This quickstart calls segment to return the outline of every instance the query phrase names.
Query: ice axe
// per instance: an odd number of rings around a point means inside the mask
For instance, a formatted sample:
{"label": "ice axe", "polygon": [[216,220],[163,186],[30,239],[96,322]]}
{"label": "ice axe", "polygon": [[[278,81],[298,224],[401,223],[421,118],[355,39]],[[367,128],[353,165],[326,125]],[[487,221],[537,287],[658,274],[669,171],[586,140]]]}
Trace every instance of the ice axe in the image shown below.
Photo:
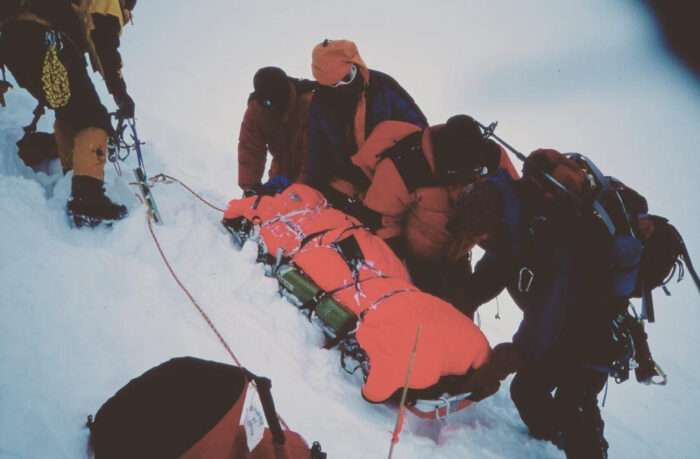
{"label": "ice axe", "polygon": [[[494,133],[499,121],[493,122],[487,126],[475,120],[483,131],[483,138],[486,139],[492,137],[514,154],[518,159],[525,163],[528,158]],[[531,161],[528,167],[532,167],[537,173],[541,175],[554,186],[579,205],[582,203],[581,198],[575,194],[550,174],[544,171]]]}
{"label": "ice axe", "polygon": [[[158,224],[162,224],[162,219],[159,213],[156,203],[149,186],[141,149],[143,142],[139,139],[136,128],[136,123],[134,118],[126,118],[122,117],[117,113],[118,124],[112,137],[109,152],[110,161],[114,162],[118,169],[117,161],[125,161],[133,147],[137,156],[138,167],[133,169],[143,200],[147,207],[150,217]],[[129,134],[133,143],[129,143],[124,140],[124,135],[127,128],[131,131]],[[120,154],[121,150],[125,150],[125,154]]]}

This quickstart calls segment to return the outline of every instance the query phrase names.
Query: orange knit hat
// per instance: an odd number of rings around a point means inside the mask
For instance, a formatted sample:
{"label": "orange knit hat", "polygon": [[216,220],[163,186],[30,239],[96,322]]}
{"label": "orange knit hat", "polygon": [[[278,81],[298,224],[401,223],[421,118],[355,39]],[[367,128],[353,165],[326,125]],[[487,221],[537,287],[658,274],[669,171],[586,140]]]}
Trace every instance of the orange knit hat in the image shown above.
{"label": "orange knit hat", "polygon": [[322,85],[331,85],[340,81],[348,72],[352,64],[356,64],[365,81],[366,86],[369,81],[369,70],[361,58],[354,42],[347,40],[330,40],[326,39],[314,47],[312,54],[312,72],[315,79]]}

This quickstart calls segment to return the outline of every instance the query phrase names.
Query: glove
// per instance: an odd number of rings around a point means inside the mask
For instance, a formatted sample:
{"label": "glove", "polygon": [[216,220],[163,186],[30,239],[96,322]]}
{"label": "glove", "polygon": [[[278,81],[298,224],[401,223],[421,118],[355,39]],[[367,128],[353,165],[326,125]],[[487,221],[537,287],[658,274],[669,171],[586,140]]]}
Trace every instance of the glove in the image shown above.
{"label": "glove", "polygon": [[461,391],[464,392],[471,392],[470,400],[477,402],[489,397],[497,392],[500,387],[500,380],[495,374],[492,367],[486,363],[474,371],[473,371],[464,384]]}
{"label": "glove", "polygon": [[243,191],[243,198],[254,196],[270,196],[275,195],[271,191],[262,184],[258,182],[258,184],[252,186],[248,188]]}
{"label": "glove", "polygon": [[262,186],[271,190],[272,190],[272,194],[276,194],[281,192],[291,185],[290,179],[284,175],[276,175],[270,179],[265,183]]}
{"label": "glove", "polygon": [[263,184],[259,183],[245,190],[244,189],[243,197],[258,196],[273,196],[285,190],[291,184],[289,179],[283,175],[277,175]]}
{"label": "glove", "polygon": [[117,107],[117,117],[122,118],[134,118],[135,104],[133,100],[129,95],[127,91],[125,82],[121,75],[120,71],[105,76],[105,81],[107,88],[112,95]]}
{"label": "glove", "polygon": [[117,116],[120,118],[133,118],[135,111],[135,104],[133,100],[125,90],[117,94],[116,92],[113,96],[118,109],[117,112]]}
{"label": "glove", "polygon": [[486,362],[480,367],[474,370],[471,376],[465,381],[462,389],[466,392],[472,392],[470,399],[477,402],[494,394],[500,387],[500,382],[504,380],[508,375],[517,371],[526,363],[526,359],[514,343],[501,343],[493,349]]}

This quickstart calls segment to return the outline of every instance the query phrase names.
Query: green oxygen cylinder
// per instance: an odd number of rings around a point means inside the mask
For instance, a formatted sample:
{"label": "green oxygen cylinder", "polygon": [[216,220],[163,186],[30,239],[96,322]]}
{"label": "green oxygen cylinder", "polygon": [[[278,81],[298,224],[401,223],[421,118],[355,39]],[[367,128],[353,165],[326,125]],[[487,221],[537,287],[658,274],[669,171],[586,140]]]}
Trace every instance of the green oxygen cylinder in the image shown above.
{"label": "green oxygen cylinder", "polygon": [[298,307],[311,300],[315,297],[320,297],[323,292],[321,288],[310,279],[293,264],[287,264],[279,267],[276,276],[284,295],[287,297]]}
{"label": "green oxygen cylinder", "polygon": [[298,268],[292,264],[288,264],[279,267],[276,275],[283,294],[294,304],[298,307],[316,298],[320,298],[314,309],[314,315],[312,319],[323,331],[333,338],[343,335],[354,329],[357,321],[356,315],[343,306],[330,295],[324,296],[324,291]]}
{"label": "green oxygen cylinder", "polygon": [[330,333],[333,338],[344,335],[355,328],[357,321],[357,316],[348,310],[338,302],[331,296],[325,296],[318,304],[315,310],[316,314],[327,327],[330,327],[332,333]]}

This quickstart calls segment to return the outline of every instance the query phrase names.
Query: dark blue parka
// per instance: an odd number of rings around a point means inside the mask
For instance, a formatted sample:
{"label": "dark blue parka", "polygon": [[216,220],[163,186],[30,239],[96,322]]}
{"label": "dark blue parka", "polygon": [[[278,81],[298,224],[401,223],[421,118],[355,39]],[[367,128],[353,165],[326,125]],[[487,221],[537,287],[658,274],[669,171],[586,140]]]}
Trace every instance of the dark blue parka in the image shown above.
{"label": "dark blue parka", "polygon": [[503,199],[502,221],[504,229],[502,243],[485,253],[468,282],[476,304],[483,304],[506,288],[518,307],[523,311],[523,319],[512,341],[533,361],[540,361],[557,347],[566,346],[571,352],[571,358],[586,364],[609,365],[611,356],[610,329],[611,320],[619,311],[619,305],[610,294],[609,273],[605,247],[581,221],[570,216],[551,213],[545,216],[540,206],[528,201],[522,182],[515,182],[506,172],[486,180],[497,188]]}
{"label": "dark blue parka", "polygon": [[[350,157],[357,152],[357,146],[353,135],[354,107],[341,107],[331,98],[324,96],[324,91],[316,91],[311,104],[309,119],[309,152],[306,183],[321,189],[334,177],[344,178],[354,184],[359,169],[352,164]],[[428,127],[426,118],[411,96],[391,76],[375,70],[370,70],[369,84],[365,90],[366,105],[365,138],[369,135],[379,122],[390,120],[405,121],[416,125],[422,129]]]}

